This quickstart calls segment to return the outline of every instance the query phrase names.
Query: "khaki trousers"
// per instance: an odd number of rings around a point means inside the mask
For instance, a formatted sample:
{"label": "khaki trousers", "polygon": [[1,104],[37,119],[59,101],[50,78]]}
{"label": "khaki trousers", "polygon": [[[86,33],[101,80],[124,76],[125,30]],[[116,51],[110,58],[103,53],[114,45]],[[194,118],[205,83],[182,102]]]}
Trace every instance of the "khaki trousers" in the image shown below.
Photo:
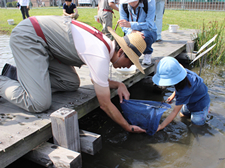
{"label": "khaki trousers", "polygon": [[37,35],[29,19],[26,19],[19,24],[12,32],[10,38],[10,45],[15,61],[17,69],[18,81],[12,80],[9,78],[4,76],[0,76],[0,96],[12,103],[28,111],[33,112],[42,112],[50,108],[52,100],[52,92],[59,91],[73,91],[77,90],[80,84],[79,78],[73,66],[63,64],[58,61],[51,56],[49,56],[49,52],[48,47],[44,40]]}

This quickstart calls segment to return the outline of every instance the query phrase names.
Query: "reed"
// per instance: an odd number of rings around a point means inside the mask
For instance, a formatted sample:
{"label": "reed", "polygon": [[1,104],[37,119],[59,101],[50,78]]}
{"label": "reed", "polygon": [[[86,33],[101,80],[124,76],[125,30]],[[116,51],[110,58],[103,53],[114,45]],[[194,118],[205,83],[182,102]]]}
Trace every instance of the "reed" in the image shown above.
{"label": "reed", "polygon": [[[206,24],[204,20],[202,26],[197,32],[196,46],[196,50],[199,50],[202,45],[203,47],[203,45],[217,34],[217,36],[214,42],[211,43],[207,48],[208,48],[216,43],[216,46],[204,56],[206,60],[206,63],[212,65],[221,65],[225,64],[225,38],[224,40],[225,34],[225,19],[221,22],[215,21],[211,21]],[[200,64],[202,60],[200,58],[198,61],[199,65]]]}

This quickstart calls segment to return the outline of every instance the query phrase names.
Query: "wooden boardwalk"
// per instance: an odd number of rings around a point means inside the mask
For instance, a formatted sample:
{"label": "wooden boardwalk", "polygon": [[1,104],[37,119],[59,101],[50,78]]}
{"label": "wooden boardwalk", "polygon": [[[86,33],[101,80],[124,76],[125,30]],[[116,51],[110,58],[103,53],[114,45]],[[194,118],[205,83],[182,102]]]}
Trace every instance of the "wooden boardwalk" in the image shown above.
{"label": "wooden boardwalk", "polygon": [[[81,87],[75,92],[59,92],[53,94],[52,105],[48,111],[41,113],[36,114],[27,112],[19,108],[3,99],[0,99],[0,167],[5,167],[24,155],[40,144],[46,141],[52,137],[51,123],[50,118],[50,114],[55,111],[63,107],[75,109],[78,113],[78,118],[80,118],[100,106],[99,105],[97,98],[95,94],[94,88],[90,80],[88,68],[84,66],[79,69],[76,69],[80,77],[81,81]],[[191,36],[196,30],[180,30],[176,33],[171,33],[167,31],[162,32],[162,37],[164,41],[159,43],[154,43],[153,46],[154,51],[153,54],[153,61],[161,58],[167,56],[171,56],[175,57],[185,50],[187,41],[191,41]],[[119,73],[113,68],[112,75],[112,79],[117,81],[121,81],[125,83],[128,88],[142,79],[146,76],[154,72],[154,64],[148,66],[143,66],[146,74],[144,75],[139,71],[131,75],[123,75]],[[111,98],[117,95],[117,90],[111,90]]]}

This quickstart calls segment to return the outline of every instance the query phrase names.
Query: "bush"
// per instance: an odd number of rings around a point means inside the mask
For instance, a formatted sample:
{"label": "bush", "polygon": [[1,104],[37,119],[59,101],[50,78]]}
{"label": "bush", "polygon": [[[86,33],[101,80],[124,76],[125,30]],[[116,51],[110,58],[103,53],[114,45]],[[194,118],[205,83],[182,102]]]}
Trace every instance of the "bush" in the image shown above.
{"label": "bush", "polygon": [[[206,24],[203,21],[203,25],[201,29],[197,34],[197,42],[196,40],[197,50],[199,50],[202,45],[203,45],[217,34],[217,36],[214,42],[211,43],[208,47],[208,48],[212,46],[212,45],[216,43],[216,45],[212,50],[207,53],[206,60],[208,64],[217,65],[225,64],[225,38],[224,40],[225,33],[225,29],[224,31],[225,25],[225,19],[222,23],[218,23],[218,21],[213,21]],[[199,59],[199,64],[201,60],[202,59]]]}
{"label": "bush", "polygon": [[17,7],[17,1],[13,1],[12,4],[13,7]]}
{"label": "bush", "polygon": [[13,7],[11,2],[7,2],[6,6],[7,4],[7,7]]}

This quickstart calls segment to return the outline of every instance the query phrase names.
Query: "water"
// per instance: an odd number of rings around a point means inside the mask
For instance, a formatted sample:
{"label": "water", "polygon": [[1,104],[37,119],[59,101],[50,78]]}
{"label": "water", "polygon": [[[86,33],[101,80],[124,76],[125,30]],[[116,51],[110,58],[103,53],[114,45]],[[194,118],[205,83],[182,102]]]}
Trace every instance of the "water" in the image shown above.
{"label": "water", "polygon": [[[195,127],[191,124],[189,119],[181,119],[178,115],[166,128],[152,136],[144,134],[133,134],[125,131],[108,117],[101,109],[97,109],[88,115],[79,120],[80,128],[82,129],[101,134],[103,143],[102,149],[94,156],[82,153],[83,168],[173,168],[225,168],[225,115],[224,111],[225,105],[225,74],[224,67],[209,67],[209,66],[202,69],[201,76],[208,87],[211,100],[210,109],[211,113],[208,115],[208,119],[205,125],[201,127]],[[171,87],[166,89],[165,92],[158,92],[157,89],[144,82],[140,82],[129,89],[132,99],[137,99],[159,101],[166,100],[175,89]],[[0,36],[0,71],[6,62],[14,64],[10,48],[8,46],[9,36]],[[20,167],[27,168],[43,168],[43,167],[23,159],[19,159],[6,168],[16,168]],[[118,97],[115,97],[112,101],[120,109]],[[161,120],[164,120],[166,116],[170,113],[172,108],[164,113]],[[199,68],[191,70],[198,73]],[[173,102],[172,107],[175,106]]]}

